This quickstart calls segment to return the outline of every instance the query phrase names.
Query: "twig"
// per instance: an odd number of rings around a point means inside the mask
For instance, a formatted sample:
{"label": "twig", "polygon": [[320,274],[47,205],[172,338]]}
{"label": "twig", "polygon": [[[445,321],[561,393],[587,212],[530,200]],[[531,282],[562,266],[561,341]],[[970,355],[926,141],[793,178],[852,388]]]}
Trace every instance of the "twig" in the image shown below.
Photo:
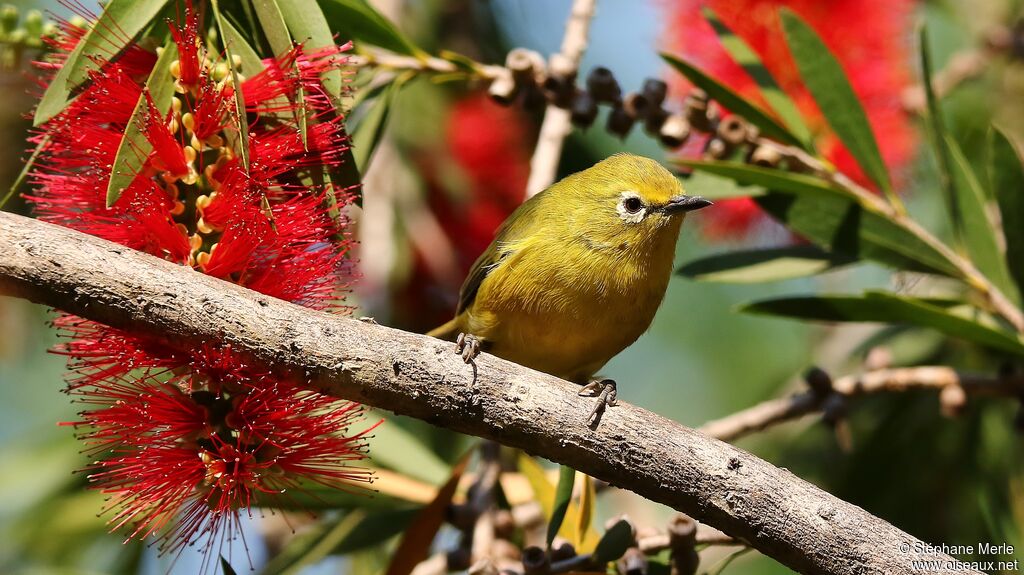
{"label": "twig", "polygon": [[934,560],[946,566],[953,559],[942,554],[900,552],[925,545],[907,533],[742,450],[625,402],[606,411],[596,427],[583,425],[592,404],[579,398],[576,385],[482,353],[469,367],[453,351],[448,342],[296,306],[89,235],[10,213],[0,213],[0,293],[26,298],[184,350],[215,341],[231,349],[253,365],[328,394],[423,419],[432,424],[526,450],[674,508],[749,544],[802,574],[867,574],[914,575],[911,560]]}
{"label": "twig", "polygon": [[[526,198],[531,197],[551,185],[555,180],[565,138],[570,134],[572,127],[570,110],[550,103],[546,107],[538,141],[530,165],[530,174],[527,185]],[[570,17],[567,23],[560,53],[552,57],[551,76],[560,75],[562,80],[571,83],[575,81],[575,75],[588,42],[589,27],[594,13],[596,0],[574,0]]]}
{"label": "twig", "polygon": [[[923,366],[906,368],[884,369],[839,378],[832,385],[831,393],[847,398],[885,392],[899,392],[916,389],[942,392],[946,389],[961,389],[966,396],[999,396],[1013,398],[1024,397],[1024,375],[996,376],[959,372],[949,367],[937,366]],[[780,423],[796,419],[808,414],[821,411],[829,394],[814,390],[810,390],[781,398],[769,400],[720,419],[709,422],[697,429],[703,433],[724,441],[732,441]],[[944,404],[955,401],[960,397],[960,393],[945,393]]]}

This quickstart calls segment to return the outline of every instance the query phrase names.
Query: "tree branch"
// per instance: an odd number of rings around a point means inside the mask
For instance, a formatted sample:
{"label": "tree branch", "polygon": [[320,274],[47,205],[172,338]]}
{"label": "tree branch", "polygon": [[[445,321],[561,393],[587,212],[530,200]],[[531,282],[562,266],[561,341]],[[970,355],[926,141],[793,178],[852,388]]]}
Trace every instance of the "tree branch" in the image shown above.
{"label": "tree branch", "polygon": [[900,551],[915,548],[922,542],[891,525],[746,452],[625,402],[607,411],[595,429],[584,425],[592,403],[577,396],[577,385],[484,354],[471,365],[463,364],[448,342],[299,307],[92,236],[9,213],[0,213],[0,293],[19,296],[122,329],[149,335],[176,347],[189,348],[213,341],[229,346],[254,364],[339,397],[406,414],[448,429],[487,438],[540,455],[674,508],[747,543],[803,574],[915,574],[911,560],[939,560],[939,573],[958,573],[948,556]]}
{"label": "tree branch", "polygon": [[759,404],[703,425],[697,430],[723,441],[732,441],[760,430],[822,410],[830,396],[849,398],[884,392],[899,392],[916,389],[938,391],[945,410],[954,411],[960,408],[968,396],[992,395],[1013,398],[1024,398],[1024,375],[1018,374],[1003,377],[960,372],[946,366],[921,366],[916,367],[874,370],[863,374],[846,376],[836,380],[828,392],[810,390],[793,394],[787,397],[768,400]]}
{"label": "tree branch", "polygon": [[[526,193],[528,199],[554,183],[564,142],[572,130],[571,115],[567,107],[562,107],[550,102],[546,107],[536,148],[531,159],[530,170]],[[589,27],[594,13],[596,0],[574,0],[570,17],[567,23],[560,53],[552,57],[550,73],[557,78],[561,76],[560,80],[572,84],[588,42]]]}

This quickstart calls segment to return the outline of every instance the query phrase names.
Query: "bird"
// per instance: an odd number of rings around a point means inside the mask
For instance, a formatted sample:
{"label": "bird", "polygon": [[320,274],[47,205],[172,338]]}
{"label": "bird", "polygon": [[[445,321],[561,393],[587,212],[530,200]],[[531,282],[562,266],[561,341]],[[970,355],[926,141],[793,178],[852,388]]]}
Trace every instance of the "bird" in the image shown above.
{"label": "bird", "polygon": [[491,244],[475,262],[462,285],[454,318],[426,334],[456,342],[456,350],[468,364],[482,351],[583,386],[579,394],[599,397],[587,421],[593,423],[605,406],[615,406],[617,394],[616,382],[594,376],[609,360],[633,343],[648,329],[664,297],[672,273],[676,242],[687,213],[712,205],[710,200],[686,194],[679,178],[653,159],[621,152],[561,180],[525,201],[500,225]]}

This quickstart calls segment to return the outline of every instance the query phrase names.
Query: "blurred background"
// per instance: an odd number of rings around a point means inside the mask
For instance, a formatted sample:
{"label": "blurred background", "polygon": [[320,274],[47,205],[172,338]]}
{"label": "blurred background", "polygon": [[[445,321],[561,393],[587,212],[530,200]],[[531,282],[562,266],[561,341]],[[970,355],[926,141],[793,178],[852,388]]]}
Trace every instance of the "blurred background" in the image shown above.
{"label": "blurred background", "polygon": [[[491,239],[494,229],[522,200],[541,114],[492,103],[478,86],[423,77],[411,80],[394,100],[387,128],[366,174],[364,208],[354,214],[361,274],[350,300],[357,314],[400,329],[423,332],[450,318],[464,274]],[[1024,73],[1019,44],[999,52],[990,47],[1018,26],[1019,2],[1009,0],[945,1],[877,0],[745,0],[710,3],[758,50],[815,128],[815,109],[797,81],[773,16],[778,6],[790,6],[810,22],[840,58],[866,108],[899,189],[916,218],[941,229],[938,187],[930,155],[923,152],[916,40],[917,25],[928,22],[937,70],[959,65],[969,72],[945,97],[950,127],[971,155],[993,119],[1019,142],[1024,136]],[[907,394],[858,400],[849,416],[850,444],[844,445],[828,426],[814,419],[784,425],[741,442],[741,446],[926,540],[946,544],[1008,543],[1023,549],[1024,489],[1022,442],[1012,429],[1013,405],[995,400],[975,402],[956,420],[942,417],[934,394]],[[816,278],[744,285],[697,282],[675,277],[650,332],[609,364],[603,374],[619,381],[619,397],[692,427],[796,388],[805,369],[816,364],[837,375],[859,371],[880,328],[817,326],[735,313],[737,304],[774,295],[887,287],[910,280],[868,264]],[[84,490],[85,479],[71,471],[86,464],[71,431],[56,424],[74,417],[75,408],[62,393],[63,358],[46,353],[56,340],[47,308],[0,297],[0,573],[162,573],[170,567],[141,544],[121,545],[121,536],[105,532],[101,494]],[[631,1],[600,1],[581,71],[600,65],[610,69],[625,89],[637,89],[646,78],[665,78],[677,107],[686,85],[661,62],[659,50],[679,54],[741,90],[746,81],[724,55],[695,0]],[[484,63],[502,63],[509,49],[523,46],[547,55],[558,50],[570,0],[381,0],[371,2],[425,51],[453,50]],[[746,200],[733,200],[691,218],[678,243],[677,263],[742,246],[778,246],[794,241],[784,229],[766,219]],[[21,169],[35,88],[24,65],[5,65],[2,81],[0,183],[12,183]],[[574,131],[566,143],[559,176],[577,171],[615,152],[628,151],[657,158],[699,152],[699,148],[668,152],[639,129],[622,140],[604,130],[601,116],[592,129]],[[888,349],[895,365],[920,363],[936,357],[970,367],[979,361],[970,351],[921,329],[892,340]],[[599,520],[625,512],[639,524],[663,525],[672,511],[612,488],[598,499]],[[430,448],[430,465],[448,466],[468,441],[419,423],[387,416],[387,426],[412,432]],[[379,571],[387,548],[374,547],[342,560],[327,560],[307,569],[311,573]],[[750,552],[733,563],[726,572],[765,574],[790,572],[772,560]],[[401,466],[383,427],[381,445],[370,443],[375,466]],[[845,152],[825,139],[818,148],[843,171],[856,172]],[[685,181],[689,193],[702,194],[730,184],[705,175]],[[57,2],[15,2],[20,10],[39,9],[68,14]],[[186,555],[172,572],[193,573],[196,563]],[[4,209],[27,214],[25,204],[16,197]],[[728,551],[706,553],[704,571]],[[263,559],[262,545],[250,542],[257,567]],[[418,479],[436,483],[439,474]]]}

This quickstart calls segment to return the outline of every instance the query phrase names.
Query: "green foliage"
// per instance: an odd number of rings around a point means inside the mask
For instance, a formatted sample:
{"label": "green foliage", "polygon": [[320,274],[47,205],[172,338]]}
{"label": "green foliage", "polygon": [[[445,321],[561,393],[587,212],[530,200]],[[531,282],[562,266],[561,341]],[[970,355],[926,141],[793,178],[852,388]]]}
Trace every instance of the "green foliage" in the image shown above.
{"label": "green foliage", "polygon": [[694,280],[734,283],[752,283],[777,281],[820,274],[857,261],[851,257],[830,253],[815,246],[802,245],[775,248],[744,250],[709,256],[692,261],[679,268],[678,273]]}
{"label": "green foliage", "polygon": [[706,74],[690,64],[670,54],[662,53],[662,58],[675,69],[682,74],[696,86],[706,92],[710,98],[717,101],[729,110],[742,116],[761,130],[763,134],[797,146],[804,146],[803,142],[791,133],[763,110],[738,94],[730,88]]}
{"label": "green foliage", "polygon": [[554,501],[552,514],[548,525],[547,536],[546,540],[549,547],[561,528],[571,501],[576,471],[570,467],[562,465],[559,469],[559,477],[554,496]]}
{"label": "green foliage", "polygon": [[813,139],[810,131],[793,101],[778,85],[758,55],[750,48],[748,44],[728,27],[709,6],[704,6],[702,10],[703,15],[713,27],[722,45],[729,54],[758,85],[760,94],[782,120],[788,129],[807,150],[813,152]]}
{"label": "green foliage", "polygon": [[34,114],[34,125],[38,127],[61,112],[72,97],[73,91],[88,79],[88,74],[96,68],[96,57],[119,52],[156,18],[170,0],[110,0],[96,22],[68,56],[63,65],[51,81]]}
{"label": "green foliage", "polygon": [[780,12],[787,42],[800,72],[801,77],[829,124],[866,173],[888,196],[896,201],[889,175],[863,108],[838,61],[815,31],[797,15],[786,8]]}
{"label": "green foliage", "polygon": [[1018,300],[1024,299],[1024,171],[1019,154],[1011,142],[1001,130],[994,128],[989,133],[988,176],[989,184],[998,204],[1006,246],[1005,263],[1017,286]]}
{"label": "green foliage", "polygon": [[594,562],[600,565],[619,559],[633,543],[633,528],[627,520],[620,520],[611,526],[601,538],[593,554]]}
{"label": "green foliage", "polygon": [[386,49],[396,53],[418,57],[423,55],[423,51],[418,48],[391,22],[377,11],[365,0],[318,0],[319,6],[332,26],[332,29],[342,37]]}
{"label": "green foliage", "polygon": [[937,330],[949,336],[964,339],[989,347],[1024,357],[1024,343],[1017,334],[988,325],[990,321],[983,316],[965,317],[927,300],[882,292],[869,292],[861,296],[838,296],[824,295],[780,298],[760,301],[744,305],[741,310],[746,312],[817,321],[906,323]]}
{"label": "green foliage", "polygon": [[146,83],[146,87],[136,104],[119,146],[111,171],[106,198],[107,207],[114,206],[124,189],[130,185],[134,177],[139,171],[152,149],[152,145],[143,133],[145,118],[149,109],[147,101],[151,98],[156,110],[165,110],[169,108],[174,94],[174,82],[167,69],[171,62],[177,59],[178,53],[177,47],[173,40],[168,40]]}

